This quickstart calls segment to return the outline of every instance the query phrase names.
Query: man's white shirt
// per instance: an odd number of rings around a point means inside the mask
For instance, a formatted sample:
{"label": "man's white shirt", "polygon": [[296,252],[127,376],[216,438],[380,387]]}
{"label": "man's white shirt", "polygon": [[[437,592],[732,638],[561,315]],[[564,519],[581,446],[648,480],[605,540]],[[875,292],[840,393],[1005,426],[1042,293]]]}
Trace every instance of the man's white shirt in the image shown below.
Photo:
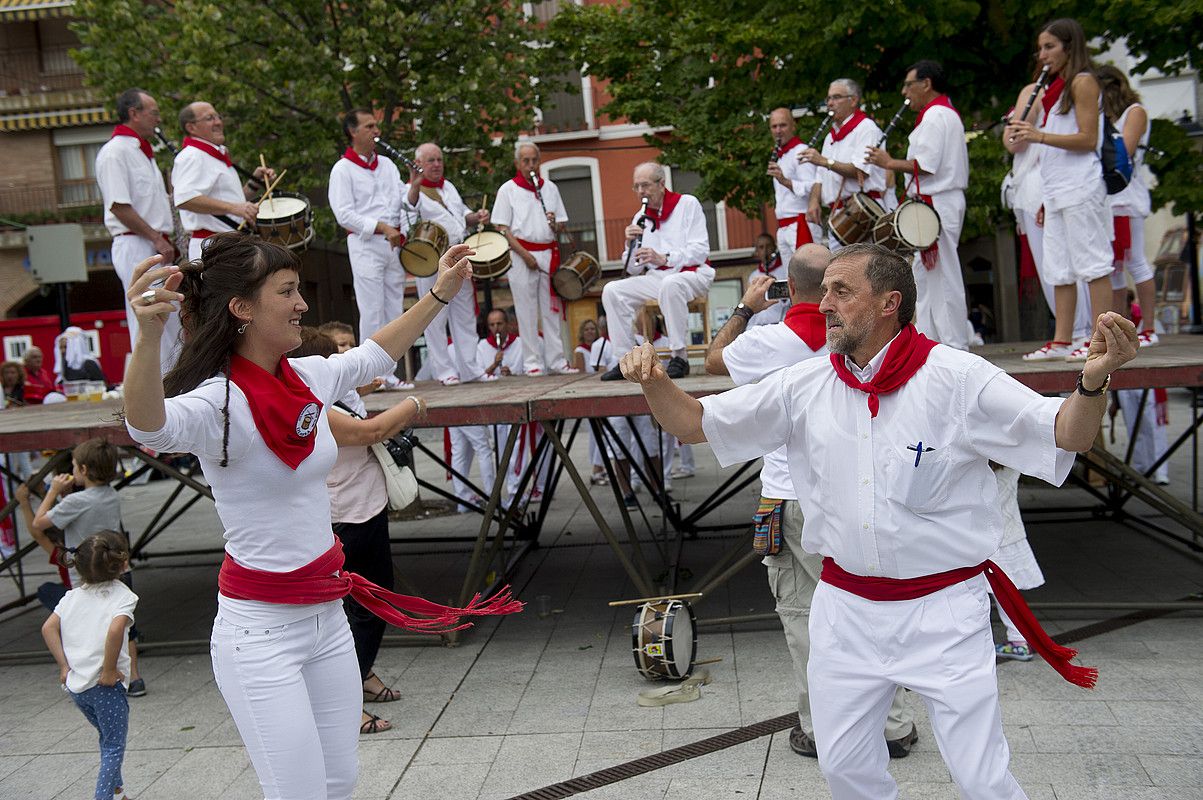
{"label": "man's white shirt", "polygon": [[[660,271],[677,272],[684,267],[705,265],[709,254],[709,239],[704,212],[701,204],[694,195],[683,194],[667,220],[662,220],[654,231],[649,223],[643,234],[642,245],[667,256],[667,270]],[[634,225],[643,212],[637,212],[631,220]],[[633,259],[629,270],[637,269]],[[656,267],[649,267],[652,272]]]}
{"label": "man's white shirt", "polygon": [[331,208],[339,225],[361,239],[367,240],[373,236],[378,222],[400,228],[401,182],[399,171],[391,160],[377,155],[376,170],[366,169],[345,158],[340,158],[331,169],[328,195]]}
{"label": "man's white shirt", "polygon": [[[492,224],[506,226],[515,237],[529,242],[546,243],[553,241],[554,235],[535,193],[520,187],[511,179],[499,188],[490,217]],[[557,223],[566,223],[569,219],[557,186],[548,179],[540,189],[548,212],[553,212]]]}
{"label": "man's white shirt", "polygon": [[100,148],[96,160],[96,174],[104,205],[104,225],[113,237],[131,232],[116,216],[111,209],[114,204],[128,205],[153,229],[170,235],[173,229],[171,209],[162,174],[153,158],[147,158],[140,148],[139,141],[131,136],[114,136]]}
{"label": "man's white shirt", "polygon": [[[183,147],[175,159],[171,175],[174,203],[177,208],[198,196],[204,196],[229,203],[244,203],[246,199],[235,169],[196,147]],[[181,223],[186,231],[207,230],[217,232],[230,230],[229,226],[212,215],[196,213],[179,207]],[[236,223],[243,221],[241,217],[231,214],[225,214]],[[226,152],[225,146],[211,145],[222,152]]]}
{"label": "man's white shirt", "polygon": [[835,161],[852,164],[864,177],[863,185],[856,179],[845,178],[832,170],[824,168],[817,171],[822,188],[821,201],[824,206],[830,206],[859,192],[885,192],[885,172],[879,167],[869,164],[866,159],[866,148],[878,146],[883,132],[871,118],[866,117],[846,136],[839,141],[834,141],[831,131],[826,135],[821,151],[822,155]]}
{"label": "man's white shirt", "polygon": [[[919,191],[926,195],[934,195],[942,192],[967,189],[969,177],[969,166],[964,127],[961,119],[955,111],[943,106],[931,106],[925,111],[922,123],[914,128],[909,137],[907,160],[917,160],[920,169],[930,173],[919,177]],[[907,193],[913,195],[915,191],[913,175],[907,179]]]}

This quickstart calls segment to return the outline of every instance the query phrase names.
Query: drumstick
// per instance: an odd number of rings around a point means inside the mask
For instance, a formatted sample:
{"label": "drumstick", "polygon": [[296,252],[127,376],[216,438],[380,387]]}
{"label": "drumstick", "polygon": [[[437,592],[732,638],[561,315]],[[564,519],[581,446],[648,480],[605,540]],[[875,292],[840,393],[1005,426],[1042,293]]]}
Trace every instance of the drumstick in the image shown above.
{"label": "drumstick", "polygon": [[[273,189],[280,181],[286,173],[288,169],[284,169],[270,184],[265,191],[264,196],[261,197],[257,203],[261,203],[266,199],[267,199]],[[244,219],[237,229],[242,231],[248,222]]]}
{"label": "drumstick", "polygon": [[[264,171],[265,176],[267,172],[267,167],[264,154],[260,152],[259,157],[261,166]],[[271,193],[270,188],[266,193],[265,200],[270,198]]]}
{"label": "drumstick", "polygon": [[723,657],[716,657],[710,659],[699,661],[694,662],[693,666],[699,666],[717,663],[724,661]]}
{"label": "drumstick", "polygon": [[702,597],[703,593],[688,593],[673,595],[650,597],[629,600],[609,601],[608,606],[613,607],[665,600],[695,598]]}
{"label": "drumstick", "polygon": [[[488,196],[486,192],[481,202],[481,210],[487,209],[487,204]],[[482,221],[478,221],[478,224],[476,229],[476,233],[482,232],[484,223]]]}

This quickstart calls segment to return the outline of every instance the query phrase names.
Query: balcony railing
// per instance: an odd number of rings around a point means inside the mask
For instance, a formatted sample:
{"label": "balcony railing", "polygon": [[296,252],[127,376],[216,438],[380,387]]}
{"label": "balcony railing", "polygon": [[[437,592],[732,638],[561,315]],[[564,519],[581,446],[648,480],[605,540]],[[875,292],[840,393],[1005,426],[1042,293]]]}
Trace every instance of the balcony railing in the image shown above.
{"label": "balcony railing", "polygon": [[83,71],[69,55],[70,47],[57,47],[16,49],[0,51],[0,97],[20,97],[79,89],[83,88]]}
{"label": "balcony railing", "polygon": [[[0,216],[22,224],[40,224],[62,222],[101,223],[103,219],[99,189],[94,181],[65,182],[61,185],[46,185],[17,188],[0,188]],[[14,227],[0,221],[0,230]]]}

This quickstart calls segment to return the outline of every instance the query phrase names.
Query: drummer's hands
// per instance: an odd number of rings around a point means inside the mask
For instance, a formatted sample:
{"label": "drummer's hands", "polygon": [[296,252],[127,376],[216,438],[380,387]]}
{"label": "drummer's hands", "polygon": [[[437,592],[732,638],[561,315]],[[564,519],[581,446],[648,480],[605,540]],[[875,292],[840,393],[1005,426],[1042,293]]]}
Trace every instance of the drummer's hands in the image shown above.
{"label": "drummer's hands", "polygon": [[470,246],[463,244],[457,244],[449,248],[439,259],[438,274],[434,288],[437,295],[445,301],[449,301],[459,290],[464,280],[472,278],[472,266],[467,257],[476,253]]}
{"label": "drummer's hands", "polygon": [[650,267],[658,267],[667,265],[667,257],[660,253],[649,247],[640,247],[634,253],[635,259],[638,264]]}
{"label": "drummer's hands", "polygon": [[[164,326],[170,314],[177,310],[172,301],[182,301],[185,297],[177,291],[183,279],[180,268],[172,263],[162,267],[163,256],[156,255],[142,261],[135,267],[127,294],[127,301],[139,321],[139,338],[155,341],[161,338]],[[154,288],[155,300],[148,302],[142,298],[142,294]],[[161,280],[166,280],[161,287],[152,287],[152,283]]]}
{"label": "drummer's hands", "polygon": [[230,203],[230,213],[243,219],[249,222],[254,221],[258,215],[258,204],[254,202],[246,201],[244,202]]}
{"label": "drummer's hands", "polygon": [[809,202],[806,217],[807,222],[817,225],[822,223],[821,207],[819,203],[815,202]]}
{"label": "drummer's hands", "polygon": [[266,186],[271,184],[276,179],[276,173],[271,167],[260,166],[255,169],[253,173],[254,178]]}
{"label": "drummer's hands", "polygon": [[742,302],[751,312],[756,313],[781,302],[777,299],[766,299],[766,293],[775,281],[773,277],[766,275],[761,275],[750,279],[747,289],[742,298]]}
{"label": "drummer's hands", "polygon": [[651,343],[646,342],[622,357],[619,364],[623,376],[628,380],[643,386],[655,381],[667,379],[667,374],[662,365],[659,357]]}
{"label": "drummer's hands", "polygon": [[1095,388],[1101,385],[1112,372],[1133,359],[1139,348],[1139,342],[1135,326],[1132,322],[1115,312],[1106,312],[1098,316],[1089,346],[1087,359],[1083,369],[1083,383],[1089,388]]}
{"label": "drummer's hands", "polygon": [[874,147],[866,147],[865,152],[865,161],[870,164],[880,167],[885,168],[891,159],[890,154],[885,149]]}
{"label": "drummer's hands", "polygon": [[490,212],[486,209],[483,208],[473,214],[468,214],[466,222],[469,227],[483,225],[487,224],[490,219]]}
{"label": "drummer's hands", "polygon": [[392,226],[384,225],[385,229],[383,232],[391,247],[400,247],[403,242],[403,236],[400,230]]}

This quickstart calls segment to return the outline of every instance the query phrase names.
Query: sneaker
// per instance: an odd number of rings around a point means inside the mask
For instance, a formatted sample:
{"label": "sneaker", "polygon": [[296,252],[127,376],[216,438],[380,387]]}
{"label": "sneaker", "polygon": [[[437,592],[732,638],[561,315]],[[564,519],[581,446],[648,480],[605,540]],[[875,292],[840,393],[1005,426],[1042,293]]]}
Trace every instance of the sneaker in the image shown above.
{"label": "sneaker", "polygon": [[1159,345],[1159,335],[1153,330],[1145,330],[1138,334],[1139,347],[1147,347]]}
{"label": "sneaker", "polygon": [[1090,339],[1085,339],[1075,347],[1065,358],[1066,361],[1083,361],[1087,360],[1089,353]]}
{"label": "sneaker", "polygon": [[543,370],[538,368],[534,368],[526,371],[525,373],[527,377],[540,377],[544,374]]}
{"label": "sneaker", "polygon": [[551,371],[557,374],[566,375],[580,374],[581,370],[571,366],[565,365],[564,367],[557,369]]}
{"label": "sneaker", "polygon": [[679,356],[673,356],[670,360],[666,368],[666,373],[670,379],[678,379],[689,375],[690,369],[689,361]]}
{"label": "sneaker", "polygon": [[461,383],[461,379],[457,376],[451,376],[444,378],[440,381],[442,385],[447,387],[456,386]]}
{"label": "sneaker", "polygon": [[500,376],[494,374],[482,373],[480,376],[474,379],[475,382],[490,382],[498,380]]}
{"label": "sneaker", "polygon": [[416,387],[413,383],[404,381],[394,375],[382,376],[383,383],[380,390],[389,391],[400,391],[411,390]]}
{"label": "sneaker", "polygon": [[132,697],[139,697],[147,695],[147,691],[144,679],[140,678],[135,680],[131,681],[126,691],[127,696]]}
{"label": "sneaker", "polygon": [[1004,643],[996,645],[996,655],[1001,658],[1027,662],[1033,660],[1033,652],[1026,642],[1013,641],[1009,641]]}
{"label": "sneaker", "polygon": [[912,747],[918,740],[917,727],[912,724],[912,731],[898,739],[886,741],[890,759],[906,758]]}
{"label": "sneaker", "polygon": [[1063,359],[1072,352],[1073,346],[1071,342],[1049,341],[1036,350],[1023,355],[1023,361],[1030,361],[1057,360]]}
{"label": "sneaker", "polygon": [[605,381],[610,381],[623,380],[623,376],[619,366],[616,366],[600,375],[600,380]]}
{"label": "sneaker", "polygon": [[793,727],[789,735],[789,745],[792,751],[805,757],[817,758],[817,748],[812,738],[805,734],[800,725]]}
{"label": "sneaker", "polygon": [[685,479],[694,477],[695,474],[694,470],[682,468],[679,467],[672,470],[671,474],[671,478],[676,479]]}
{"label": "sneaker", "polygon": [[635,509],[638,505],[634,492],[623,495],[623,504],[628,509]]}

